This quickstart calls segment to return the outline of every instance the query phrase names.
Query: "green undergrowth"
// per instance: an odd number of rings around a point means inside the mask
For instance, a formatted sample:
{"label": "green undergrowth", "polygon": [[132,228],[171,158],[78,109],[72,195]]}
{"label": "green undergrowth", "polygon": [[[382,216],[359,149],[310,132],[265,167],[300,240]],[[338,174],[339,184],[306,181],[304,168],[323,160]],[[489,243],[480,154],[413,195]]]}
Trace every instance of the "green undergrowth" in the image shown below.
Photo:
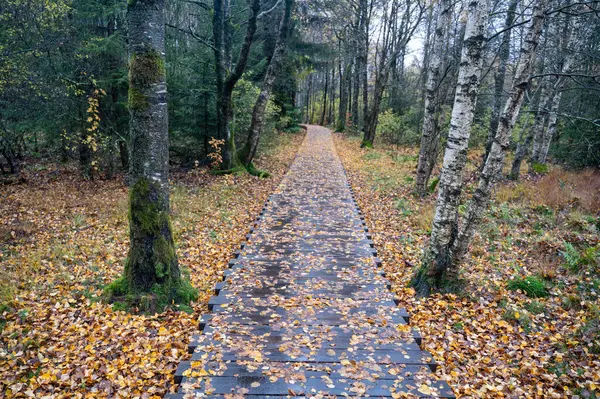
{"label": "green undergrowth", "polygon": [[528,297],[535,298],[540,298],[547,297],[549,294],[546,284],[543,280],[536,276],[530,276],[523,278],[516,278],[512,280],[506,285],[509,290],[520,290],[524,292]]}
{"label": "green undergrowth", "polygon": [[175,283],[160,285],[162,284],[155,284],[146,292],[137,290],[131,286],[126,278],[122,276],[104,288],[104,295],[107,300],[112,303],[113,310],[119,310],[132,312],[139,311],[143,313],[152,313],[163,310],[168,307],[173,309],[191,312],[192,308],[188,304],[198,299],[198,290],[194,288],[186,277]]}

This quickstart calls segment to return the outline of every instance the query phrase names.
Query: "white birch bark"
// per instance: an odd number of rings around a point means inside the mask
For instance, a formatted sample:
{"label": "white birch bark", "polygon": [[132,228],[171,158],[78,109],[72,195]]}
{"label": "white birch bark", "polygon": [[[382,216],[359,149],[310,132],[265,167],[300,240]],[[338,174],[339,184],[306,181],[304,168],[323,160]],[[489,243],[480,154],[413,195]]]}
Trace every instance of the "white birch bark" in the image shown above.
{"label": "white birch bark", "polygon": [[567,38],[565,39],[566,43],[563,50],[564,56],[562,66],[557,70],[558,75],[553,77],[553,85],[549,91],[546,106],[548,113],[548,121],[547,128],[537,132],[534,138],[534,147],[532,152],[531,163],[545,164],[553,136],[556,132],[558,120],[558,112],[562,95],[561,89],[567,75],[573,71],[576,61],[577,49],[581,47],[582,36],[580,35],[583,18],[574,17],[572,25],[565,35]]}
{"label": "white birch bark", "polygon": [[537,162],[542,164],[546,163],[548,153],[551,142],[557,130],[558,116],[562,94],[562,86],[565,80],[565,76],[572,73],[577,60],[578,49],[582,47],[581,26],[583,18],[574,17],[573,23],[566,47],[563,65],[560,71],[561,76],[558,76],[554,89],[554,95],[551,102],[548,119],[548,127],[543,136],[538,157]]}
{"label": "white birch bark", "polygon": [[488,0],[471,0],[468,4],[468,13],[455,96],[448,139],[446,147],[430,241],[424,252],[422,264],[413,279],[412,284],[418,295],[428,295],[432,289],[439,289],[448,281],[455,280],[456,269],[452,267],[450,250],[456,236],[459,199],[462,187],[462,175],[466,162],[468,145],[476,103],[481,72],[483,53],[484,35],[487,25],[489,9]]}
{"label": "white birch bark", "polygon": [[425,90],[424,112],[418,164],[416,174],[415,191],[422,196],[426,193],[427,185],[435,162],[435,158],[437,151],[437,142],[439,139],[435,128],[436,108],[439,97],[438,95],[442,62],[442,55],[444,51],[444,40],[447,28],[450,24],[451,11],[452,3],[448,0],[441,0],[438,4],[436,12],[436,18],[433,43],[430,55],[429,65]]}
{"label": "white birch bark", "polygon": [[498,126],[503,104],[505,100],[504,88],[507,74],[507,66],[510,53],[510,46],[512,29],[508,29],[514,24],[515,14],[516,8],[518,4],[518,0],[511,0],[507,10],[507,15],[504,26],[507,31],[503,33],[501,42],[499,48],[498,61],[498,65],[494,75],[494,94],[491,118],[488,136],[486,143],[486,151],[483,158],[482,168],[486,160],[492,145]]}
{"label": "white birch bark", "polygon": [[468,206],[468,210],[453,248],[453,264],[457,264],[467,251],[469,245],[481,216],[487,208],[492,188],[503,167],[505,152],[509,145],[510,137],[518,116],[529,83],[544,19],[544,0],[539,0],[534,6],[532,19],[520,51],[520,56],[517,66],[512,91],[506,102],[493,143],[478,182],[478,186]]}
{"label": "white birch bark", "polygon": [[532,136],[533,143],[532,146],[531,155],[529,159],[529,165],[536,163],[541,151],[541,147],[542,139],[548,118],[548,113],[547,111],[551,101],[551,97],[552,89],[549,87],[550,83],[546,82],[542,88],[538,109],[534,120]]}

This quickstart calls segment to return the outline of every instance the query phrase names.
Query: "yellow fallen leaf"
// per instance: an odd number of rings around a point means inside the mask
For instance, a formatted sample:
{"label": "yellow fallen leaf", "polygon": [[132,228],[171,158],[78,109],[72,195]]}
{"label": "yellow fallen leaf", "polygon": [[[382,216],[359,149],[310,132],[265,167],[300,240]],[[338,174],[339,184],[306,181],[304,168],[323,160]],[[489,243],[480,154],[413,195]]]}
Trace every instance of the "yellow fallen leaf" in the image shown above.
{"label": "yellow fallen leaf", "polygon": [[426,395],[428,395],[432,393],[430,387],[424,384],[422,384],[418,389],[418,391]]}

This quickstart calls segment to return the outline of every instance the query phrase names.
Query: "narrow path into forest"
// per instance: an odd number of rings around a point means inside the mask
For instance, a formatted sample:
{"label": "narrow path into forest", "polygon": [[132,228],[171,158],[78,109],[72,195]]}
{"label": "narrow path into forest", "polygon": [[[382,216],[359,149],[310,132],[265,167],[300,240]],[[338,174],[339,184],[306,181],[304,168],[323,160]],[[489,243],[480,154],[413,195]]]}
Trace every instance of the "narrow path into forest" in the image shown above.
{"label": "narrow path into forest", "polygon": [[270,199],[243,247],[230,263],[231,267],[209,304],[212,314],[202,318],[200,325],[203,332],[195,336],[190,344],[192,360],[181,364],[176,373],[176,382],[180,382],[179,393],[167,398],[267,396],[272,397],[299,396],[320,398],[325,396],[424,397],[454,397],[448,385],[432,376],[436,365],[430,354],[420,350],[420,338],[409,326],[406,311],[398,307],[383,275],[369,234],[358,211],[341,162],[336,153],[329,129],[311,125],[305,140],[290,170]]}

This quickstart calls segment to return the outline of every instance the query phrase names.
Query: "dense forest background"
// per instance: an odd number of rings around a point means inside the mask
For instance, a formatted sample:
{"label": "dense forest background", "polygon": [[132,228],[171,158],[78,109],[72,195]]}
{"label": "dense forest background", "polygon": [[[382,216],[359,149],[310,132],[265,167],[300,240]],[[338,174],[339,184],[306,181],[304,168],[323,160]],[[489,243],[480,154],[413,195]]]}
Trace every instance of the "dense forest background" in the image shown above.
{"label": "dense forest background", "polygon": [[[432,114],[432,132],[440,141],[433,151],[439,156],[447,133],[456,84],[466,10],[460,1],[439,18],[438,3],[390,0],[297,2],[283,63],[267,111],[267,130],[298,129],[298,123],[319,123],[345,130],[365,131],[367,141],[380,140],[398,145],[420,145],[425,114]],[[10,1],[0,7],[0,72],[0,166],[2,173],[16,173],[32,159],[78,160],[84,178],[109,177],[127,168],[129,155],[126,2],[105,0]],[[571,167],[598,166],[600,162],[598,51],[600,30],[597,17],[578,3],[548,2],[533,77],[511,139],[511,148],[515,151],[551,132],[549,155],[553,160]],[[193,1],[169,1],[166,10],[166,56],[169,93],[170,147],[173,162],[185,167],[210,163],[211,139],[218,138],[211,4]],[[513,78],[523,36],[531,15],[531,3],[498,0],[492,4],[486,35],[481,83],[470,146],[485,146],[498,119]],[[250,123],[251,113],[274,49],[282,6],[275,1],[265,2],[261,16],[245,70],[235,86],[231,130],[239,143],[244,142]],[[247,2],[231,1],[230,39],[234,55],[242,45],[248,16]],[[426,83],[433,63],[438,68],[439,82]],[[570,72],[562,69],[568,56],[576,66]]]}
{"label": "dense forest background", "polygon": [[[118,171],[127,169],[129,156],[128,67],[126,13],[127,3],[122,1],[11,1],[0,7],[0,22],[2,26],[0,65],[2,76],[0,87],[2,122],[0,167],[3,173],[17,173],[30,159],[43,158],[62,161],[77,160],[84,178],[111,177]],[[210,13],[206,6],[192,2],[177,1],[166,4],[166,36],[167,76],[169,91],[169,118],[170,150],[175,163],[187,168],[211,162],[207,155],[213,151],[209,141],[216,136],[215,75],[213,46],[209,43],[212,30]],[[249,128],[251,113],[247,111],[253,106],[273,51],[281,10],[265,14],[256,35],[247,69],[235,89],[232,131],[241,135]],[[267,129],[298,129],[293,100],[296,89],[294,77],[303,61],[295,54],[290,52],[285,63],[286,79],[280,77],[268,110]],[[239,49],[247,9],[245,2],[233,2],[232,7],[232,43]]]}

